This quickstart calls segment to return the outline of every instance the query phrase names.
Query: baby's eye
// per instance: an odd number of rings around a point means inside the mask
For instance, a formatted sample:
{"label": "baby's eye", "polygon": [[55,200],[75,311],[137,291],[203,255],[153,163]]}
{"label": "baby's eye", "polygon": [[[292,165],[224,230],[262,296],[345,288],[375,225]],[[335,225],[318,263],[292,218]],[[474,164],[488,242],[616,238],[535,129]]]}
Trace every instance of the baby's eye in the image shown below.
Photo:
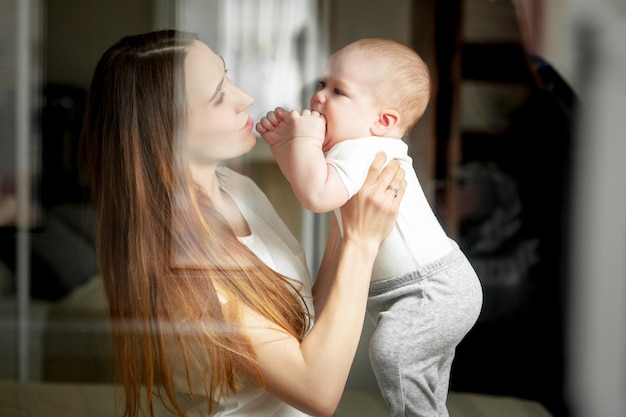
{"label": "baby's eye", "polygon": [[345,94],[342,90],[335,88],[334,90],[334,94],[341,95],[341,96],[345,96]]}
{"label": "baby's eye", "polygon": [[326,87],[326,83],[323,81],[319,81],[318,84],[318,90],[320,90]]}

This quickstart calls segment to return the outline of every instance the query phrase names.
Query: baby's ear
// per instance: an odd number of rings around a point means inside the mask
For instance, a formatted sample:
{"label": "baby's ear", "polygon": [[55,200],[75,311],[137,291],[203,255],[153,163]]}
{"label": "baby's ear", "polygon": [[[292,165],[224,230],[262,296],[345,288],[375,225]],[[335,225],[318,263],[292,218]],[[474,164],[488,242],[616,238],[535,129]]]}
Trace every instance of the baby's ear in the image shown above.
{"label": "baby's ear", "polygon": [[370,129],[372,135],[377,136],[384,136],[396,128],[397,124],[399,123],[400,117],[399,112],[393,109],[386,108],[381,110],[378,119]]}

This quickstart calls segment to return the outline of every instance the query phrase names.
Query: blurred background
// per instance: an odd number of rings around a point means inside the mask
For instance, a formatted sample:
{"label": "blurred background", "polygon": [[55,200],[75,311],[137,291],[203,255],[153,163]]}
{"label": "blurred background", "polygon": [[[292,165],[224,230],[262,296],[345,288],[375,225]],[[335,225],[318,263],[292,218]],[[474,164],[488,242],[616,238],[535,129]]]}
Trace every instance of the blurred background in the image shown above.
{"label": "blurred background", "polygon": [[[626,0],[198,0],[0,0],[0,381],[88,384],[111,382],[106,318],[93,243],[94,215],[87,201],[86,183],[76,166],[76,147],[92,72],[101,53],[122,36],[171,27],[193,31],[224,58],[232,80],[257,99],[251,113],[255,121],[273,107],[306,108],[318,77],[330,53],[361,37],[388,37],[410,45],[428,62],[433,78],[433,96],[427,112],[406,139],[422,185],[445,229],[458,241],[479,274],[484,290],[484,306],[478,323],[458,348],[451,381],[451,391],[527,399],[539,403],[554,416],[626,416],[626,184],[626,47]],[[307,252],[310,271],[315,274],[324,246],[327,217],[302,210],[261,139],[252,153],[232,162],[232,167],[250,176],[261,186]],[[348,390],[378,392],[366,355],[371,324],[366,322],[361,345],[348,384]]]}

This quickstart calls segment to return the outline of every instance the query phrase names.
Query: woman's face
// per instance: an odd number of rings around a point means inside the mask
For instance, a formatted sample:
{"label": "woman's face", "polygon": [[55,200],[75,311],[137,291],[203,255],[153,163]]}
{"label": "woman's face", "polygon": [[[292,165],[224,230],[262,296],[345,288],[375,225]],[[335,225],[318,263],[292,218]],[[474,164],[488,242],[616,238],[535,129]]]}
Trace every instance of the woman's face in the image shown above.
{"label": "woman's face", "polygon": [[224,61],[205,44],[199,41],[195,41],[188,49],[185,61],[185,80],[188,105],[187,136],[187,148],[191,162],[198,165],[215,165],[224,160],[234,158],[250,151],[257,142],[253,129],[254,123],[248,114],[248,108],[255,102],[252,97],[240,89],[227,77]]}

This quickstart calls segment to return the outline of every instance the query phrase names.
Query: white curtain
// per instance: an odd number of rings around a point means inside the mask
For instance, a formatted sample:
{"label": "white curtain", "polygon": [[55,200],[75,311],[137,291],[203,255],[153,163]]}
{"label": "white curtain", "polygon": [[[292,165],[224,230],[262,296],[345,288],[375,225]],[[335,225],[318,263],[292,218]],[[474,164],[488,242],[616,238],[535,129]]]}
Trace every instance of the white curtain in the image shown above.
{"label": "white curtain", "polygon": [[254,97],[256,101],[251,108],[251,116],[256,122],[269,110],[279,106],[301,110],[307,106],[310,95],[327,57],[321,13],[318,0],[192,0],[178,3],[178,27],[198,33],[201,39],[225,59],[229,77],[240,87]]}
{"label": "white curtain", "polygon": [[223,2],[225,11],[224,43],[222,51],[227,64],[232,67],[232,76],[241,87],[257,99],[251,115],[256,121],[269,110],[279,106],[301,110],[307,106],[311,86],[319,75],[324,61],[321,49],[319,22],[317,10],[317,2],[309,0],[229,0]]}

